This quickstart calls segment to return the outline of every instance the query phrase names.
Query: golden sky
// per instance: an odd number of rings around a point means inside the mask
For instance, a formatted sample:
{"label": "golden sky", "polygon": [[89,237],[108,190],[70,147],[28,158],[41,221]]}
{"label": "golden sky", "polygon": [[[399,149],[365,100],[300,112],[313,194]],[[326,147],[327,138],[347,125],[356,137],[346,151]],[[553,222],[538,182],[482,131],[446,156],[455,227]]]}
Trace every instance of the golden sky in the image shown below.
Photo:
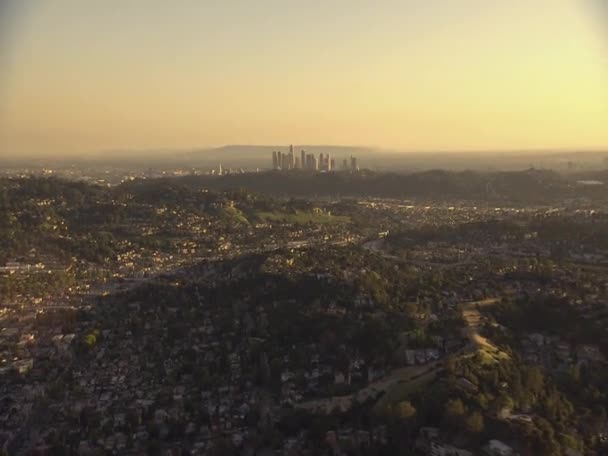
{"label": "golden sky", "polygon": [[377,146],[407,151],[608,148],[608,22],[593,0],[186,0],[171,2],[164,0],[10,0],[3,2],[0,41],[0,156],[81,154],[110,149],[185,148],[230,144],[332,144]]}

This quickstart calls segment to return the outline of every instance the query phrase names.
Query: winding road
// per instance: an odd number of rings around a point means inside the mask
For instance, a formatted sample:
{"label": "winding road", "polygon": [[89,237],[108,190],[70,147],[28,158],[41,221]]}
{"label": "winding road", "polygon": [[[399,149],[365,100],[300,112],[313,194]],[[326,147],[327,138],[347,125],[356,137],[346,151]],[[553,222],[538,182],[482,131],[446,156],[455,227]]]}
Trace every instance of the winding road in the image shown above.
{"label": "winding road", "polygon": [[[296,408],[322,414],[328,414],[335,410],[347,411],[356,403],[361,403],[387,392],[395,385],[410,381],[414,381],[424,375],[441,368],[443,359],[423,365],[405,367],[392,370],[387,376],[372,383],[352,394],[311,400],[295,404]],[[462,303],[462,314],[466,324],[463,330],[463,334],[469,341],[465,346],[451,355],[460,355],[474,352],[481,349],[487,350],[493,353],[501,353],[496,346],[479,334],[481,318],[479,308],[492,305],[500,302],[500,298],[489,298],[484,300]],[[382,248],[383,239],[375,239],[362,244],[363,248],[390,260],[403,261],[398,257],[385,253]]]}

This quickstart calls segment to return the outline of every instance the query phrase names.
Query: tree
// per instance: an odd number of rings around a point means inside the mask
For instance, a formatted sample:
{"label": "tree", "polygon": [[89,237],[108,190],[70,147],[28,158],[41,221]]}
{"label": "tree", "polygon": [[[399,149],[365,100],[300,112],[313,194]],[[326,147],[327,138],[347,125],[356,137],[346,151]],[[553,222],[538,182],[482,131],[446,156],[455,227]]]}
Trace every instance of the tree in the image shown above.
{"label": "tree", "polygon": [[460,416],[464,415],[466,413],[466,409],[461,399],[457,398],[458,399],[451,399],[446,403],[445,408],[445,415],[449,417],[453,417]]}
{"label": "tree", "polygon": [[457,358],[453,355],[451,355],[447,357],[445,364],[446,371],[450,374],[455,375],[457,371]]}
{"label": "tree", "polygon": [[463,425],[463,418],[466,412],[466,408],[463,403],[461,399],[450,399],[446,404],[444,408],[444,420],[446,425],[454,429],[462,429]]}
{"label": "tree", "polygon": [[395,414],[397,418],[402,419],[409,419],[415,416],[417,412],[416,408],[412,405],[410,401],[405,400],[398,403],[395,409]]}
{"label": "tree", "polygon": [[504,414],[509,415],[515,407],[515,404],[512,398],[505,392],[501,392],[501,393],[495,400],[493,404],[493,408],[495,413],[501,416]]}
{"label": "tree", "polygon": [[544,383],[544,377],[542,371],[537,367],[529,367],[524,373],[524,386],[527,391],[532,393],[536,395],[541,393],[543,389]]}
{"label": "tree", "polygon": [[404,304],[404,309],[407,315],[411,317],[415,316],[418,312],[418,307],[416,303],[414,302],[408,302]]}
{"label": "tree", "polygon": [[473,434],[478,434],[483,432],[484,426],[484,420],[482,415],[478,412],[474,412],[467,417],[464,422],[464,426],[466,431]]}

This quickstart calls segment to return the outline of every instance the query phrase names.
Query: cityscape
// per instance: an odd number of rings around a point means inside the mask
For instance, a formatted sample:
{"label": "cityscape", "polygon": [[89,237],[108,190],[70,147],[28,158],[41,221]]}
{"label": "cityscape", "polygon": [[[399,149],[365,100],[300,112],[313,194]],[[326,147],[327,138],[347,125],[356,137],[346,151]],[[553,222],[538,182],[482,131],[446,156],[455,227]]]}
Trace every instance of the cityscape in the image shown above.
{"label": "cityscape", "polygon": [[[606,268],[608,253],[603,234],[608,227],[608,201],[604,193],[605,170],[583,177],[534,170],[480,175],[440,172],[398,176],[401,184],[394,188],[394,176],[366,172],[345,174],[346,181],[323,180],[325,173],[286,174],[269,171],[245,174],[105,178],[106,184],[46,176],[9,176],[1,178],[0,320],[1,442],[7,454],[54,454],[58,449],[85,454],[286,454],[387,454],[402,451],[423,455],[591,454],[607,445],[608,426],[603,409],[608,349]],[[568,426],[563,436],[547,437],[534,431],[553,432],[561,426]]]}

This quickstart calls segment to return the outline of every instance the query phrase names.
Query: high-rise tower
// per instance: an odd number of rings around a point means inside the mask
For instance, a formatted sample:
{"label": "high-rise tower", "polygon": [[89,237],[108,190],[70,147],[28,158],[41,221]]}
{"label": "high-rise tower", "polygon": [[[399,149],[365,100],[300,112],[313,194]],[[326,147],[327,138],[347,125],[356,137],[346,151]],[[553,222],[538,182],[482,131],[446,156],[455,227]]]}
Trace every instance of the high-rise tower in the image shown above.
{"label": "high-rise tower", "polygon": [[273,151],[272,154],[272,168],[273,170],[277,170],[278,168],[278,160],[277,151]]}

